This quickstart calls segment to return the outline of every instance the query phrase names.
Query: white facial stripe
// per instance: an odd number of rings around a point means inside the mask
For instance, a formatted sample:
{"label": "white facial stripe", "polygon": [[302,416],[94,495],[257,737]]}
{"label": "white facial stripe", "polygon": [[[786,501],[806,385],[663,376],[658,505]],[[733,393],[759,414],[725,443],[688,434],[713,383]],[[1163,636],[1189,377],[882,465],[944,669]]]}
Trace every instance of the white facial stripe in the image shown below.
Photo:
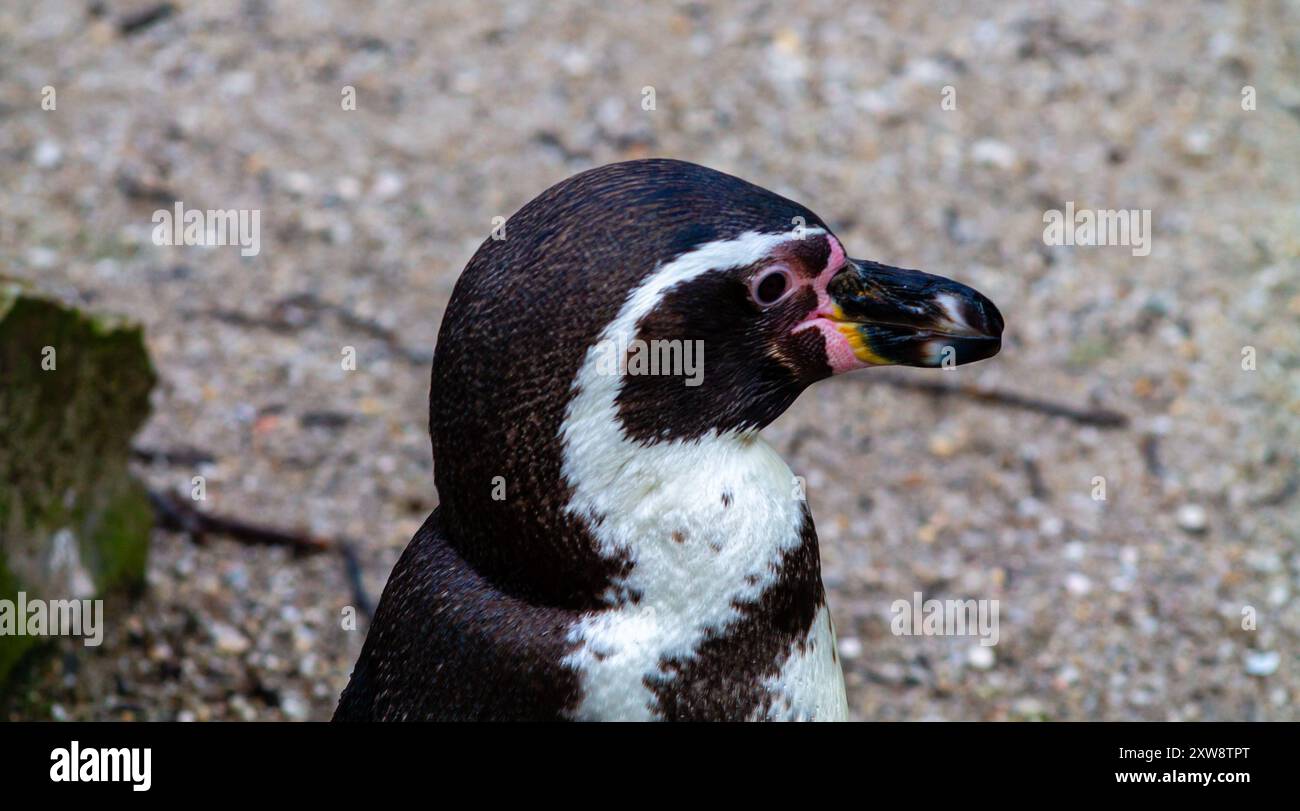
{"label": "white facial stripe", "polygon": [[[646,676],[661,676],[657,667],[664,658],[689,659],[709,631],[719,631],[739,616],[734,602],[753,602],[775,579],[774,565],[784,552],[799,544],[803,504],[796,496],[794,477],[776,452],[754,433],[710,435],[694,440],[639,445],[624,437],[616,403],[622,377],[602,373],[595,345],[591,347],[577,376],[560,436],[564,445],[563,474],[575,492],[566,510],[587,518],[604,555],[629,557],[634,564],[630,574],[607,595],[612,609],[587,615],[571,630],[570,639],[582,645],[565,662],[582,677],[585,697],[573,716],[584,719],[648,719],[654,717],[654,695],[645,684]],[[600,335],[599,342],[633,340],[637,323],[657,306],[668,289],[708,272],[744,266],[761,260],[793,235],[748,233],[734,240],[706,244],[660,268],[630,294],[619,314]],[[838,667],[826,689],[844,694]],[[641,594],[639,602],[619,602],[617,596],[630,590]]]}
{"label": "white facial stripe", "polygon": [[[621,337],[626,341],[634,338],[637,323],[658,305],[664,293],[673,287],[711,271],[721,271],[753,264],[770,255],[777,246],[797,238],[791,233],[764,234],[749,232],[735,239],[709,243],[681,256],[672,262],[660,268],[631,293],[619,315],[602,333],[601,340],[613,340]],[[822,228],[811,228],[804,231],[804,238],[814,237],[826,233]],[[590,361],[593,348],[587,353]]]}

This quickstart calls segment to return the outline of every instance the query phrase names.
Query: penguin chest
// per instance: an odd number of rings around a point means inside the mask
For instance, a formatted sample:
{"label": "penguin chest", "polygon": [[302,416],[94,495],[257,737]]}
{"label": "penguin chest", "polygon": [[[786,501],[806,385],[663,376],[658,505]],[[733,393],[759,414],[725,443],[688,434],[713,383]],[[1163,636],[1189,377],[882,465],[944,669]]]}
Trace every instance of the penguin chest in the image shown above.
{"label": "penguin chest", "polygon": [[798,482],[778,455],[757,436],[742,442],[721,439],[644,449],[621,466],[619,476],[598,489],[599,501],[586,506],[604,553],[630,561],[629,570],[609,590],[606,609],[588,613],[570,629],[569,642],[575,646],[565,663],[580,674],[582,697],[572,716],[581,719],[715,719],[836,719],[846,717],[844,690],[822,584],[816,535]]}

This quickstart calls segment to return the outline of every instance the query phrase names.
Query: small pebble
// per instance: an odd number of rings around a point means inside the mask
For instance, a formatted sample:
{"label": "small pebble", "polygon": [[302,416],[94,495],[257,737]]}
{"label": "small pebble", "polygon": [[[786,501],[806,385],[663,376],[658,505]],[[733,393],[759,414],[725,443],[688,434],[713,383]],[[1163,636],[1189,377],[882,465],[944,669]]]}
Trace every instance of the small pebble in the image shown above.
{"label": "small pebble", "polygon": [[1067,575],[1065,581],[1066,589],[1072,594],[1078,596],[1086,595],[1091,591],[1092,585],[1091,581],[1086,575],[1076,572],[1072,572]]}
{"label": "small pebble", "polygon": [[62,150],[58,143],[53,141],[42,141],[35,148],[33,154],[33,161],[38,168],[47,169],[56,167],[61,163],[63,154]]}
{"label": "small pebble", "polygon": [[48,269],[53,267],[58,264],[59,258],[59,254],[55,251],[42,246],[34,246],[27,251],[26,256],[27,261],[33,268],[40,269]]}
{"label": "small pebble", "polygon": [[221,91],[231,96],[248,96],[256,87],[256,75],[249,71],[235,71],[226,74],[221,83]]}
{"label": "small pebble", "polygon": [[209,629],[217,650],[223,654],[236,655],[246,652],[250,645],[249,640],[237,629],[227,624],[219,622],[212,622]]}
{"label": "small pebble", "polygon": [[305,196],[311,194],[315,188],[315,181],[308,173],[294,171],[285,175],[283,182],[286,189],[293,194],[299,196]]}
{"label": "small pebble", "polygon": [[1195,129],[1188,132],[1182,140],[1183,151],[1187,156],[1196,158],[1205,157],[1213,153],[1214,140],[1211,134],[1203,129]]}
{"label": "small pebble", "polygon": [[1260,677],[1270,676],[1278,669],[1281,659],[1280,653],[1273,651],[1247,651],[1245,658],[1245,671],[1248,675]]}
{"label": "small pebble", "polygon": [[256,711],[244,696],[237,694],[230,698],[229,703],[229,708],[237,715],[240,720],[249,721],[255,720],[257,716]]}
{"label": "small pebble", "polygon": [[1208,525],[1208,519],[1206,511],[1201,505],[1189,503],[1181,506],[1177,509],[1176,519],[1178,526],[1185,531],[1198,534],[1204,532]]}
{"label": "small pebble", "polygon": [[1035,698],[1030,697],[1017,700],[1013,707],[1014,713],[1022,718],[1042,718],[1044,711],[1042,704]]}
{"label": "small pebble", "polygon": [[397,197],[405,188],[405,182],[401,175],[391,172],[384,172],[379,175],[372,188],[371,193],[377,200],[387,200]]}
{"label": "small pebble", "polygon": [[1065,665],[1058,671],[1055,681],[1059,690],[1079,682],[1080,672],[1074,665]]}
{"label": "small pebble", "polygon": [[987,670],[993,667],[995,663],[995,655],[991,646],[976,644],[969,649],[967,657],[968,663],[973,667],[980,670]]}
{"label": "small pebble", "polygon": [[1000,141],[989,139],[981,139],[973,144],[971,148],[971,157],[974,162],[979,165],[992,167],[1003,170],[1008,170],[1014,167],[1017,161],[1017,154],[1012,147]]}
{"label": "small pebble", "polygon": [[940,458],[947,458],[952,456],[958,449],[958,443],[953,437],[941,434],[935,434],[930,439],[928,445],[930,452],[934,455]]}
{"label": "small pebble", "polygon": [[296,721],[306,721],[309,715],[310,707],[301,694],[296,691],[285,691],[280,697],[280,708],[288,719]]}
{"label": "small pebble", "polygon": [[1040,533],[1047,537],[1057,537],[1061,535],[1065,528],[1064,522],[1060,517],[1052,515],[1042,516],[1039,522],[1039,529]]}
{"label": "small pebble", "polygon": [[335,185],[335,189],[337,193],[342,199],[350,201],[357,199],[360,195],[362,190],[362,184],[357,178],[349,176],[345,176],[338,179]]}

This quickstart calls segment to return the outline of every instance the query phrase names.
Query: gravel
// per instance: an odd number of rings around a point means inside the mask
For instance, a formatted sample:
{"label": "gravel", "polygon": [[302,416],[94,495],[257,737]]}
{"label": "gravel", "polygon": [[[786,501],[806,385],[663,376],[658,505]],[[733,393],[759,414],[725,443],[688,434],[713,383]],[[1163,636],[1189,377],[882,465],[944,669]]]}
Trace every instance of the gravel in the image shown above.
{"label": "gravel", "polygon": [[[998,358],[955,370],[867,372],[817,385],[765,433],[809,486],[854,717],[862,719],[1299,719],[1300,449],[1300,91],[1294,37],[1300,12],[1293,4],[1040,3],[667,3],[620,10],[573,2],[383,5],[359,14],[350,2],[187,2],[159,20],[119,25],[149,3],[48,1],[0,8],[0,259],[5,270],[67,299],[140,319],[162,376],[140,445],[205,449],[210,465],[141,464],[150,486],[188,491],[193,476],[206,478],[207,509],[355,541],[366,591],[376,598],[399,552],[436,502],[425,422],[428,368],[438,324],[458,272],[492,225],[552,183],[592,165],[648,155],[677,156],[735,173],[806,203],[829,221],[854,255],[935,271],[971,284],[998,303],[1009,324]],[[356,600],[340,560],[157,532],[145,597],[108,605],[106,643],[91,651],[69,644],[42,667],[14,718],[328,719],[364,636],[347,621]],[[152,245],[151,213],[177,199],[192,207],[261,210],[262,253]],[[969,637],[891,634],[890,605],[919,591],[927,598],[999,600],[1001,638],[992,649]],[[1070,202],[1079,208],[1150,209],[1153,232],[1149,257],[1123,247],[1045,246],[1043,213]],[[1112,430],[960,396],[939,397],[883,383],[890,372],[1121,411],[1130,426]],[[57,109],[41,109],[43,87],[56,89]]]}

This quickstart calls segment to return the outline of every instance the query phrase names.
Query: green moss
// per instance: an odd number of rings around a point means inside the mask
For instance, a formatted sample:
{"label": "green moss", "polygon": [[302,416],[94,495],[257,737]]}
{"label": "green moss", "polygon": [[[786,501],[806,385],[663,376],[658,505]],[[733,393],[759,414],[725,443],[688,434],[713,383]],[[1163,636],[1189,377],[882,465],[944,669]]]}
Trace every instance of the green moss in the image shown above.
{"label": "green moss", "polygon": [[134,595],[140,593],[144,586],[148,547],[147,540],[153,524],[153,512],[146,491],[136,481],[124,480],[119,494],[110,501],[89,530],[82,544],[83,559],[87,561],[96,579],[96,587],[100,592],[123,591]]}
{"label": "green moss", "polygon": [[[13,600],[20,589],[32,597],[67,599],[73,576],[92,582],[97,596],[119,591],[136,594],[143,585],[152,513],[145,489],[127,472],[132,439],[149,414],[149,394],[156,380],[139,328],[118,319],[86,313],[34,294],[18,283],[0,279],[0,434],[5,440],[0,446],[0,598]],[[28,637],[0,638],[0,688],[21,657],[40,641]],[[61,533],[73,534],[77,561],[54,563],[52,540]]]}
{"label": "green moss", "polygon": [[[42,640],[36,637],[12,635],[0,635],[0,698],[5,695],[5,686],[10,675],[21,659]],[[0,598],[13,599],[20,589],[17,580],[5,564],[3,550],[0,550]]]}

